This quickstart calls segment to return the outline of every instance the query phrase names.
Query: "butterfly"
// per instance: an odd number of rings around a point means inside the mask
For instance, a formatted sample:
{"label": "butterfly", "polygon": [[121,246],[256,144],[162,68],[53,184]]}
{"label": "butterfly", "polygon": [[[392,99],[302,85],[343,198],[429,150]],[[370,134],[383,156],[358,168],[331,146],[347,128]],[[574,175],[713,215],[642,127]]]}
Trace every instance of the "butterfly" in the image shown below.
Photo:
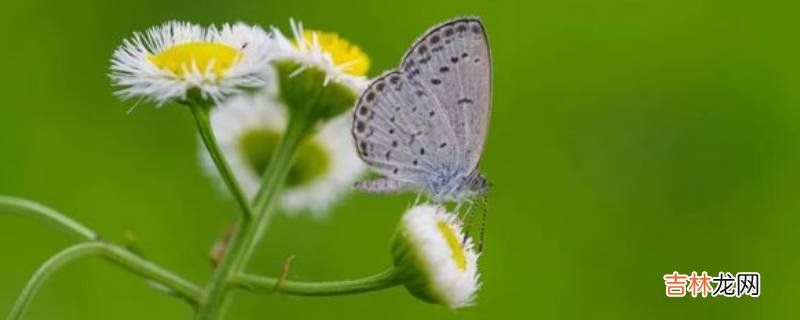
{"label": "butterfly", "polygon": [[491,110],[491,59],[485,28],[479,19],[470,17],[450,20],[433,27],[417,40],[403,58],[399,68],[390,70],[373,80],[359,98],[354,109],[352,133],[360,158],[382,176],[376,179],[358,182],[355,187],[361,191],[373,193],[397,193],[411,191],[425,194],[435,202],[454,201],[459,203],[487,194],[488,182],[478,169],[488,130]]}

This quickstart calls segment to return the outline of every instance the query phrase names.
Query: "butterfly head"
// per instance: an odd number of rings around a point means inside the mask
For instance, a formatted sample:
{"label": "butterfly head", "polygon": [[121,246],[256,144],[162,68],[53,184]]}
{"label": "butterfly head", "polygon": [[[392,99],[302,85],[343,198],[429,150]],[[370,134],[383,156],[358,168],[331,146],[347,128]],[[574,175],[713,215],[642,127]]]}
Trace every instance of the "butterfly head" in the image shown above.
{"label": "butterfly head", "polygon": [[469,183],[469,189],[470,193],[476,196],[483,196],[487,194],[491,186],[491,184],[482,174],[478,173],[472,176],[473,177]]}

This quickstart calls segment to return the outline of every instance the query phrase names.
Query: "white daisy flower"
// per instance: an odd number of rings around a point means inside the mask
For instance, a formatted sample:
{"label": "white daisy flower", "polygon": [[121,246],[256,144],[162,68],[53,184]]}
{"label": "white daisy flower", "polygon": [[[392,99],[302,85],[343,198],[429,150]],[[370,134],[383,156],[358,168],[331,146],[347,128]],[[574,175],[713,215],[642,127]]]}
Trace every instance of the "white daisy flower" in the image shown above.
{"label": "white daisy flower", "polygon": [[[185,101],[191,98],[209,99],[216,103],[231,95],[242,93],[246,88],[257,88],[264,84],[263,74],[268,68],[270,39],[268,34],[258,26],[249,26],[242,23],[231,25],[225,24],[219,29],[213,26],[206,28],[190,23],[173,21],[150,29],[145,33],[135,32],[132,38],[126,39],[113,55],[110,76],[114,84],[123,88],[116,92],[123,99],[136,98],[157,103],[159,106],[175,99]],[[199,96],[194,98],[192,91],[196,89]]]}
{"label": "white daisy flower", "polygon": [[428,302],[441,304],[450,308],[457,308],[471,305],[480,286],[477,264],[478,255],[473,248],[473,244],[470,238],[465,238],[460,221],[456,214],[447,212],[445,208],[427,204],[423,204],[410,208],[402,218],[392,246],[395,267],[400,269],[407,289],[415,296]]}
{"label": "white daisy flower", "polygon": [[341,83],[349,87],[355,92],[359,93],[367,87],[368,82],[365,76],[370,66],[370,61],[367,55],[357,46],[340,37],[334,33],[304,30],[302,23],[291,20],[290,23],[294,39],[287,38],[279,29],[273,27],[272,32],[274,36],[274,53],[273,60],[277,61],[286,60],[292,61],[300,65],[292,72],[294,76],[310,68],[316,68],[324,73],[324,84],[331,82]]}
{"label": "white daisy flower", "polygon": [[[291,214],[307,210],[317,215],[322,215],[345,192],[351,189],[353,183],[359,179],[366,169],[364,163],[358,158],[350,132],[350,116],[340,116],[326,122],[300,146],[293,166],[290,170],[280,203],[284,212]],[[260,187],[262,174],[288,125],[286,111],[281,103],[275,99],[273,94],[261,92],[258,94],[233,97],[211,112],[211,120],[218,142],[234,174],[244,190],[250,198],[255,196]],[[202,150],[201,155],[208,173],[218,177],[217,172],[208,153]]]}

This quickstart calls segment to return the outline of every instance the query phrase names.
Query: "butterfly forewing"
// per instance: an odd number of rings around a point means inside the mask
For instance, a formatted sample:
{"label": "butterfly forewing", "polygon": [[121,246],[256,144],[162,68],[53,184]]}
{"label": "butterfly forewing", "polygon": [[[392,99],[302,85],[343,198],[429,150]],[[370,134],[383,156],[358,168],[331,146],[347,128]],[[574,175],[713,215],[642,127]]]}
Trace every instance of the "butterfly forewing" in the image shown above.
{"label": "butterfly forewing", "polygon": [[486,34],[482,23],[477,18],[463,18],[449,21],[431,29],[415,43],[403,59],[400,69],[433,93],[437,108],[442,108],[446,114],[449,128],[455,134],[456,151],[451,163],[468,174],[477,167],[482,153],[489,122],[491,99],[491,62]]}

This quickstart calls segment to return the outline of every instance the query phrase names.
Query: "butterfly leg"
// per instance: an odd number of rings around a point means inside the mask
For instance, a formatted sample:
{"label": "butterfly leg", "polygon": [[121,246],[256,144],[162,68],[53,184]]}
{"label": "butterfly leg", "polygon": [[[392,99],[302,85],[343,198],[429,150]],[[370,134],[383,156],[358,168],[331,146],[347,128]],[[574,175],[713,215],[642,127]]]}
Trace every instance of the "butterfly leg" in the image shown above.
{"label": "butterfly leg", "polygon": [[466,200],[467,205],[468,205],[466,210],[463,216],[465,217],[470,216],[471,213],[474,205],[474,202],[470,200]]}

